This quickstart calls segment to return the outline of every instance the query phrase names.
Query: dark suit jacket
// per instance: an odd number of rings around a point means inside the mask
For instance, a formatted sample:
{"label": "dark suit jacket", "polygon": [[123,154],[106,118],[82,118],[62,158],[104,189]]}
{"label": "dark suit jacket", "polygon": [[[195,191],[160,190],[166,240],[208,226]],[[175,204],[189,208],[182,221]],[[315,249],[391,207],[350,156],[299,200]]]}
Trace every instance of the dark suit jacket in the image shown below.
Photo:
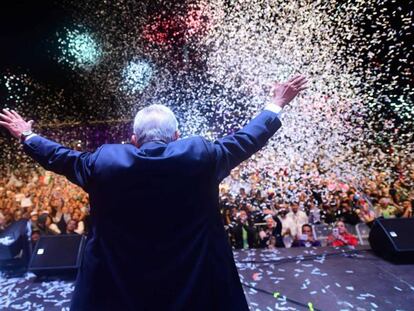
{"label": "dark suit jacket", "polygon": [[47,169],[63,175],[89,193],[91,208],[91,227],[82,265],[78,274],[71,306],[72,310],[235,310],[248,310],[231,249],[228,243],[218,208],[218,185],[233,168],[259,150],[281,125],[275,113],[264,110],[244,128],[213,143],[197,136],[165,144],[161,142],[149,142],[138,148],[132,145],[103,145],[92,153],[74,151],[39,136],[33,137],[23,144],[25,152]]}
{"label": "dark suit jacket", "polygon": [[249,248],[254,248],[256,245],[256,230],[253,225],[249,222],[243,224],[239,223],[237,223],[233,229],[233,233],[235,242],[235,245],[234,245],[236,249],[242,249],[243,247],[243,228],[246,230],[247,234],[247,239]]}

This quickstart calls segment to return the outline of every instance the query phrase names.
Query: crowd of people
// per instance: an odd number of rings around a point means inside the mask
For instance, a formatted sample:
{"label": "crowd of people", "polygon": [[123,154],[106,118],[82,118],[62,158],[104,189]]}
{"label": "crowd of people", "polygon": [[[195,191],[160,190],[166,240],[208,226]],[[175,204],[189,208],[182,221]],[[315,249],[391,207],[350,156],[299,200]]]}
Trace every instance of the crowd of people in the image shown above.
{"label": "crowd of people", "polygon": [[82,189],[69,182],[67,179],[62,176],[45,171],[40,168],[36,169],[24,170],[22,169],[9,172],[0,178],[0,232],[8,227],[11,223],[24,219],[28,220],[29,233],[34,244],[41,235],[68,234],[87,234],[89,207],[88,196]]}
{"label": "crowd of people", "polygon": [[412,167],[402,169],[399,165],[391,173],[379,172],[375,175],[362,181],[357,186],[343,182],[334,178],[320,177],[316,165],[304,165],[303,174],[297,178],[293,178],[287,169],[272,170],[271,168],[263,171],[253,169],[250,163],[246,162],[233,171],[231,175],[221,183],[221,208],[223,219],[230,241],[235,248],[253,248],[257,247],[266,248],[300,246],[320,246],[322,241],[316,240],[312,225],[327,224],[332,228],[326,240],[328,246],[358,245],[358,238],[346,229],[353,228],[359,223],[363,223],[370,227],[376,218],[413,217],[414,197],[414,171]]}
{"label": "crowd of people", "polygon": [[[333,228],[326,241],[329,246],[358,245],[358,239],[346,229],[361,222],[370,226],[377,217],[413,217],[414,193],[414,170],[396,171],[397,177],[381,172],[359,184],[358,188],[352,185],[333,179],[323,178],[316,173],[317,169],[311,165],[305,166],[301,178],[292,179],[287,169],[267,170],[252,170],[252,164],[247,161],[234,170],[220,185],[220,200],[223,222],[231,244],[235,249],[248,248],[269,248],[307,246],[320,246],[321,242],[313,232],[313,225],[328,224]],[[37,241],[42,234],[87,234],[89,209],[88,195],[80,188],[72,184],[63,177],[38,168],[22,169],[5,172],[0,179],[0,231],[15,221],[28,219],[32,241]]]}

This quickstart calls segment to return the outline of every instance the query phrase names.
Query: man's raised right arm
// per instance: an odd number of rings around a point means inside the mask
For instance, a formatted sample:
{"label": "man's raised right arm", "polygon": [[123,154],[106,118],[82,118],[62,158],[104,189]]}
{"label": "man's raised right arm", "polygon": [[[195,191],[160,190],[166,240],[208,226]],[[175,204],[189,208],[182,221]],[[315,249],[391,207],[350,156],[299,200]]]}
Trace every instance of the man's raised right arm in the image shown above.
{"label": "man's raised right arm", "polygon": [[261,149],[281,126],[279,118],[281,110],[295,98],[302,90],[306,89],[306,85],[307,81],[305,77],[301,76],[297,76],[284,83],[276,84],[271,103],[266,106],[262,112],[241,129],[232,134],[216,140],[213,144],[215,157],[215,174],[219,182],[227,176],[232,169]]}

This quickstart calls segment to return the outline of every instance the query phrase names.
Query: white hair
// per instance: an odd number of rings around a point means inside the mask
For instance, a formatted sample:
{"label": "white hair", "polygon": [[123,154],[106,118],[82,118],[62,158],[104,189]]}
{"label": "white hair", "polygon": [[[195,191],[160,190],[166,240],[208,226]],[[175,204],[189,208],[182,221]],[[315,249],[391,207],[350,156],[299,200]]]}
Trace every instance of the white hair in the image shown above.
{"label": "white hair", "polygon": [[173,112],[166,106],[159,104],[154,104],[140,110],[136,115],[134,120],[133,131],[136,136],[138,145],[142,145],[143,143],[151,141],[161,141],[168,143],[175,139],[175,134],[178,129],[178,122]]}

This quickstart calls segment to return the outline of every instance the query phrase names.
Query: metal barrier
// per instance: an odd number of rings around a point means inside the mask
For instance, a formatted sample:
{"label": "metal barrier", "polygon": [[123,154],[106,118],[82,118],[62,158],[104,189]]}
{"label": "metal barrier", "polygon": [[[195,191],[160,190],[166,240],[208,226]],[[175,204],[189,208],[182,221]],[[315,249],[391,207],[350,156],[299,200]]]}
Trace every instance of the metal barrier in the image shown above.
{"label": "metal barrier", "polygon": [[356,226],[356,230],[360,245],[367,245],[369,244],[368,239],[370,231],[370,228],[364,223],[358,223]]}

